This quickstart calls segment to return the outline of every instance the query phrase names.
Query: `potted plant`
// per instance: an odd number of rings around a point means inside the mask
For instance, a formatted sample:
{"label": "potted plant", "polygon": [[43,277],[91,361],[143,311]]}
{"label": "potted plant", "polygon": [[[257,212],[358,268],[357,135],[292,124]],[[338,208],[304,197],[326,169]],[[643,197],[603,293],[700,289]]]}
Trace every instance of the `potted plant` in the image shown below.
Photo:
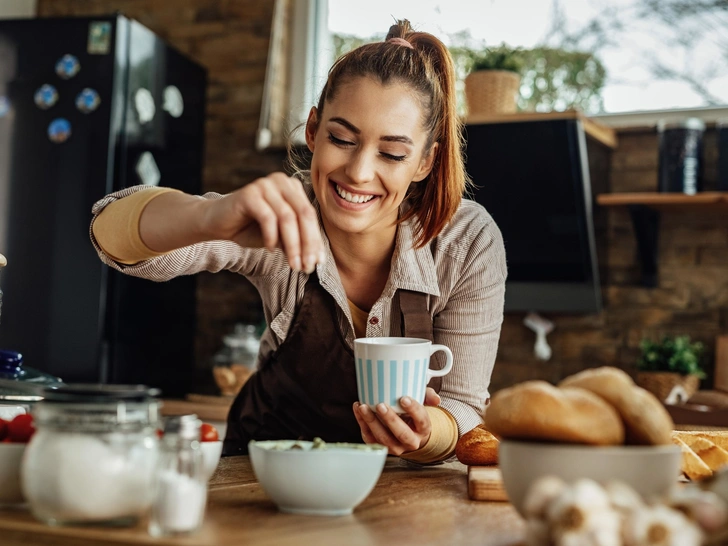
{"label": "potted plant", "polygon": [[520,72],[522,67],[521,50],[502,44],[501,46],[489,48],[479,51],[473,51],[469,61],[469,73],[464,81],[466,102],[468,110],[468,115],[471,119],[484,116],[515,113],[517,104],[517,96],[521,79]]}
{"label": "potted plant", "polygon": [[700,342],[692,342],[689,336],[683,335],[674,337],[666,336],[660,341],[653,341],[649,339],[643,339],[640,344],[641,355],[637,363],[638,372],[636,380],[639,385],[656,395],[661,401],[665,401],[677,386],[683,387],[685,393],[681,398],[690,398],[698,389],[700,381],[705,375],[701,362],[704,351],[704,345]]}

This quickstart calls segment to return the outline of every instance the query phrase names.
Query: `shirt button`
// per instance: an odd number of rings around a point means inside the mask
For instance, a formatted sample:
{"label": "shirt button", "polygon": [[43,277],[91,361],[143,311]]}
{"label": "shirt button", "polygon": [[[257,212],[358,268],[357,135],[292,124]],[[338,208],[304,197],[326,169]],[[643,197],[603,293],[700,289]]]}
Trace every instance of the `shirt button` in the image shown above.
{"label": "shirt button", "polygon": [[375,317],[370,318],[369,323],[373,325],[375,325],[379,323],[379,318],[375,316]]}

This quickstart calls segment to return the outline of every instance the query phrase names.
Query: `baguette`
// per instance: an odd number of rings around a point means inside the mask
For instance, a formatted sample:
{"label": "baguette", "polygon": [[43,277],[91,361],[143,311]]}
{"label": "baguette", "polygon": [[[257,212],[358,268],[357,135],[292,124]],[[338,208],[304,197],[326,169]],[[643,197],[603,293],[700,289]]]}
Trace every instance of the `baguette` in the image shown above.
{"label": "baguette", "polygon": [[728,451],[728,430],[696,430],[694,431],[674,431],[673,435],[677,434],[681,438],[687,441],[688,438],[699,437],[709,440],[719,447],[727,451]]}
{"label": "baguette", "polygon": [[681,464],[681,471],[690,479],[694,481],[699,481],[712,476],[713,472],[709,466],[677,435],[672,435],[672,442],[680,447],[682,451]]}
{"label": "baguette", "polygon": [[691,434],[683,436],[680,432],[676,431],[672,433],[686,443],[710,468],[714,472],[719,470],[728,465],[728,451],[720,447],[707,438]]}

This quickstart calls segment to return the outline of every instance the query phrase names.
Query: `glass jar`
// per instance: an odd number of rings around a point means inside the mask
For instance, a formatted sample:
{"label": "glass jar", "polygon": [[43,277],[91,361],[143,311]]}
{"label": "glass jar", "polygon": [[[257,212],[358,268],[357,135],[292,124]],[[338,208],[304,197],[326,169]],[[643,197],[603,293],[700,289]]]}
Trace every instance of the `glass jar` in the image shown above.
{"label": "glass jar", "polygon": [[668,124],[662,123],[658,124],[659,150],[659,162],[658,191],[663,192],[679,192],[692,195],[702,191],[703,149],[703,136],[706,124],[699,118],[688,118],[681,122]]}
{"label": "glass jar", "polygon": [[156,479],[154,499],[150,518],[149,533],[154,536],[184,535],[194,533],[201,527],[204,516],[207,496],[207,478],[204,471],[203,455],[200,444],[201,426],[202,422],[194,414],[169,417],[166,422],[160,448],[160,457]]}
{"label": "glass jar", "polygon": [[254,325],[236,324],[233,332],[223,337],[223,348],[214,355],[213,375],[222,395],[235,396],[255,370],[260,344],[260,339],[257,334],[257,330]]}
{"label": "glass jar", "polygon": [[43,389],[43,399],[32,408],[36,432],[27,446],[21,474],[22,487],[31,511],[38,520],[54,525],[77,524],[112,525],[134,525],[150,508],[153,492],[153,484],[158,456],[159,391],[142,385],[112,385],[64,384],[57,387]]}

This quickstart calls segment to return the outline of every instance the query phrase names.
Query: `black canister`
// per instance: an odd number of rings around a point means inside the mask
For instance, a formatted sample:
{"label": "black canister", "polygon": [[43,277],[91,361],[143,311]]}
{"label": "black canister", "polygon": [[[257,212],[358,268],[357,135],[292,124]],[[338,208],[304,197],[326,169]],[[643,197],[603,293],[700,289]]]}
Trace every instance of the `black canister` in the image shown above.
{"label": "black canister", "polygon": [[723,119],[716,124],[718,148],[718,160],[719,164],[718,171],[717,191],[728,191],[728,119]]}
{"label": "black canister", "polygon": [[678,192],[692,195],[702,190],[703,144],[703,136],[705,128],[704,122],[698,118],[689,118],[677,123],[662,123],[658,126],[659,138],[659,170],[658,189],[662,192]]}

